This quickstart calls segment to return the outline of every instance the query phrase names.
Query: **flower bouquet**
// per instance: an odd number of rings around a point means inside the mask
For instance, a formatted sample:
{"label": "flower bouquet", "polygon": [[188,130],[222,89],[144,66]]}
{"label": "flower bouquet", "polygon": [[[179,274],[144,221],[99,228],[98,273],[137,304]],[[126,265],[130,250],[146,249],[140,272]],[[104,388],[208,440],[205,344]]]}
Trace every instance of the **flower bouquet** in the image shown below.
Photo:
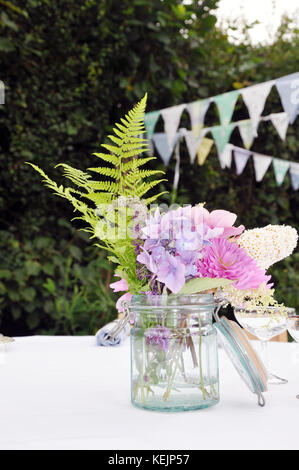
{"label": "flower bouquet", "polygon": [[[208,406],[218,401],[218,376],[216,335],[212,325],[212,315],[215,304],[215,296],[223,296],[234,305],[244,305],[251,302],[264,308],[275,303],[271,281],[265,270],[275,262],[291,253],[297,244],[297,232],[291,227],[269,226],[259,229],[244,231],[244,226],[235,227],[236,215],[225,210],[214,210],[210,212],[201,204],[183,207],[173,206],[169,208],[152,204],[164,193],[147,195],[165,179],[156,176],[164,173],[159,170],[143,169],[154,157],[141,155],[149,150],[144,134],[144,117],[146,96],[113,128],[114,134],[109,136],[111,143],[101,145],[107,151],[94,154],[103,166],[90,167],[87,171],[75,169],[66,164],[60,164],[72,186],[59,186],[34,164],[30,165],[43,176],[45,184],[59,196],[66,199],[73,205],[77,219],[84,221],[88,226],[84,228],[97,241],[96,245],[107,252],[108,260],[116,265],[115,276],[119,279],[110,286],[116,292],[125,292],[118,301],[116,306],[119,312],[129,311],[134,313],[135,328],[132,334],[132,400],[136,405],[156,409],[190,409]],[[96,180],[93,175],[103,177]]]}

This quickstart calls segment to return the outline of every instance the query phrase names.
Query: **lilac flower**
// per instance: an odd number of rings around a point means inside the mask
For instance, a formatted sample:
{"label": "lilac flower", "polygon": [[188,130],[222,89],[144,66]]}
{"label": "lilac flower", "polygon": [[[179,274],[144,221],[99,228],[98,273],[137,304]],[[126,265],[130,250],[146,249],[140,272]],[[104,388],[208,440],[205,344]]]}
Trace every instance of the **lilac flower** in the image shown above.
{"label": "lilac flower", "polygon": [[169,342],[170,330],[167,328],[159,325],[155,328],[150,328],[145,331],[145,337],[147,346],[148,345],[153,345],[164,351],[167,351],[169,344]]}
{"label": "lilac flower", "polygon": [[189,251],[185,250],[187,251],[182,252],[179,256],[180,261],[184,264],[186,269],[185,274],[186,278],[188,276],[196,276],[197,272],[197,266],[196,262],[199,260],[199,256],[198,252],[194,251]]}
{"label": "lilac flower", "polygon": [[138,262],[145,265],[148,270],[155,274],[157,273],[157,265],[154,260],[151,254],[147,253],[149,252],[143,248],[142,247],[142,251],[136,258]]}
{"label": "lilac flower", "polygon": [[178,257],[171,256],[166,250],[164,256],[162,257],[158,266],[157,280],[163,283],[175,294],[179,292],[183,286],[185,282],[185,273],[186,269],[184,265]]}
{"label": "lilac flower", "polygon": [[177,253],[181,255],[187,251],[199,251],[203,246],[203,242],[202,238],[199,233],[194,232],[190,232],[187,236],[183,236],[180,238],[176,239],[175,244],[175,246]]}
{"label": "lilac flower", "polygon": [[146,221],[146,226],[142,228],[142,231],[144,238],[159,238],[161,230],[160,224],[161,218],[161,217],[158,207],[153,215],[151,214]]}

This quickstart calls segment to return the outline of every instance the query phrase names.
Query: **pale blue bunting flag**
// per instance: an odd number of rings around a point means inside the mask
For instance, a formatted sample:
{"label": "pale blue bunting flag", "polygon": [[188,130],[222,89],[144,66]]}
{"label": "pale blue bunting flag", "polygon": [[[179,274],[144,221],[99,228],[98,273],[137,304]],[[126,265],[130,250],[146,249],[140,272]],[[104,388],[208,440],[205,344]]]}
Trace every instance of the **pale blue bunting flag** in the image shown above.
{"label": "pale blue bunting flag", "polygon": [[293,124],[299,112],[299,72],[295,73],[287,76],[279,78],[275,82],[278,92],[279,93],[284,110],[288,115],[290,123]]}
{"label": "pale blue bunting flag", "polygon": [[290,163],[290,171],[291,183],[294,190],[298,190],[299,188],[299,163],[291,162]]}
{"label": "pale blue bunting flag", "polygon": [[165,165],[166,166],[168,165],[175,146],[177,142],[177,141],[180,137],[180,133],[176,133],[176,134],[170,146],[168,140],[166,133],[154,133],[153,136],[153,140],[157,150],[159,154]]}
{"label": "pale blue bunting flag", "polygon": [[236,171],[237,175],[240,175],[243,171],[246,165],[248,160],[252,153],[248,150],[241,148],[237,147],[234,147],[234,156],[236,167]]}

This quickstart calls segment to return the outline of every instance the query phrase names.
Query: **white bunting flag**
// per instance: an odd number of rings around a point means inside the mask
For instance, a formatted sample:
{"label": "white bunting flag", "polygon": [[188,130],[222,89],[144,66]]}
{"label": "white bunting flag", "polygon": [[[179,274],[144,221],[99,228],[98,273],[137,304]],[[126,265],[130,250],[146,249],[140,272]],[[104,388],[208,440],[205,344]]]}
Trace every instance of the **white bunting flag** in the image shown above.
{"label": "white bunting flag", "polygon": [[251,119],[253,128],[253,134],[256,138],[257,134],[257,129],[261,115],[263,111],[265,104],[267,98],[274,83],[274,81],[270,81],[245,88],[241,92],[244,101],[248,109],[249,115]]}
{"label": "white bunting flag", "polygon": [[201,131],[203,127],[205,115],[209,107],[210,103],[210,99],[205,99],[201,100],[198,100],[194,102],[187,104],[187,109],[190,116],[192,132],[193,132],[195,137],[199,137]]}
{"label": "white bunting flag", "polygon": [[299,188],[299,163],[291,162],[290,163],[290,171],[291,183],[294,190],[298,190]]}
{"label": "white bunting flag", "polygon": [[241,175],[246,165],[248,160],[252,153],[248,150],[241,148],[237,147],[234,147],[234,158],[236,166],[236,171],[237,175]]}
{"label": "white bunting flag", "polygon": [[290,162],[289,161],[276,158],[273,158],[273,165],[275,177],[278,186],[279,185],[280,186],[282,184],[286,174],[290,166]]}
{"label": "white bunting flag", "polygon": [[182,113],[186,106],[185,104],[181,104],[181,105],[174,106],[161,110],[161,114],[163,118],[164,122],[164,129],[167,136],[168,142],[170,146],[171,146],[176,134],[180,121]]}
{"label": "white bunting flag", "polygon": [[228,143],[225,147],[223,152],[220,155],[218,152],[218,156],[220,163],[222,169],[229,168],[231,167],[232,159],[232,151],[234,147],[232,144]]}
{"label": "white bunting flag", "polygon": [[269,117],[276,130],[283,141],[285,140],[288,127],[289,123],[289,118],[286,112],[284,112],[280,113],[270,114]]}
{"label": "white bunting flag", "polygon": [[175,137],[172,142],[171,145],[169,145],[167,137],[165,133],[154,133],[153,136],[153,140],[157,150],[159,154],[165,165],[166,166],[168,165],[175,146],[177,142],[177,141],[180,137],[180,133],[176,133]]}
{"label": "white bunting flag", "polygon": [[272,160],[272,157],[256,153],[253,153],[253,157],[254,165],[256,180],[258,182],[262,181],[262,180],[270,165]]}
{"label": "white bunting flag", "polygon": [[207,131],[207,129],[202,129],[198,138],[196,138],[193,132],[194,131],[190,131],[184,130],[183,137],[184,135],[191,162],[193,164],[195,160],[197,153],[198,149],[203,138]]}

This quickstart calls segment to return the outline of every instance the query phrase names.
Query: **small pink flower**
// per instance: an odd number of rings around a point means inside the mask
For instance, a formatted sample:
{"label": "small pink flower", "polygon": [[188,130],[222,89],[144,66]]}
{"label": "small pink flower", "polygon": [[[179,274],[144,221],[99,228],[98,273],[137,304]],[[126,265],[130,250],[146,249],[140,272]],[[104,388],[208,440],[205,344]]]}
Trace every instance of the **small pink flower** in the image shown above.
{"label": "small pink flower", "polygon": [[[129,285],[125,279],[121,279],[121,280],[115,282],[111,284],[110,283],[110,287],[116,292],[125,291],[129,289]],[[116,303],[116,307],[119,313],[123,312],[122,302],[125,300],[129,301],[132,299],[132,295],[128,292],[127,292],[120,297]]]}
{"label": "small pink flower", "polygon": [[237,215],[228,211],[224,210],[215,210],[210,213],[204,207],[200,206],[196,206],[192,208],[192,215],[193,223],[195,227],[200,227],[205,224],[212,229],[219,228],[223,229],[222,233],[218,235],[220,239],[221,238],[227,238],[231,236],[239,235],[243,232],[245,227],[242,225],[238,227],[233,227],[237,217]]}
{"label": "small pink flower", "polygon": [[113,292],[127,291],[129,288],[127,281],[124,279],[122,279],[120,280],[110,284],[110,287],[115,291]]}

